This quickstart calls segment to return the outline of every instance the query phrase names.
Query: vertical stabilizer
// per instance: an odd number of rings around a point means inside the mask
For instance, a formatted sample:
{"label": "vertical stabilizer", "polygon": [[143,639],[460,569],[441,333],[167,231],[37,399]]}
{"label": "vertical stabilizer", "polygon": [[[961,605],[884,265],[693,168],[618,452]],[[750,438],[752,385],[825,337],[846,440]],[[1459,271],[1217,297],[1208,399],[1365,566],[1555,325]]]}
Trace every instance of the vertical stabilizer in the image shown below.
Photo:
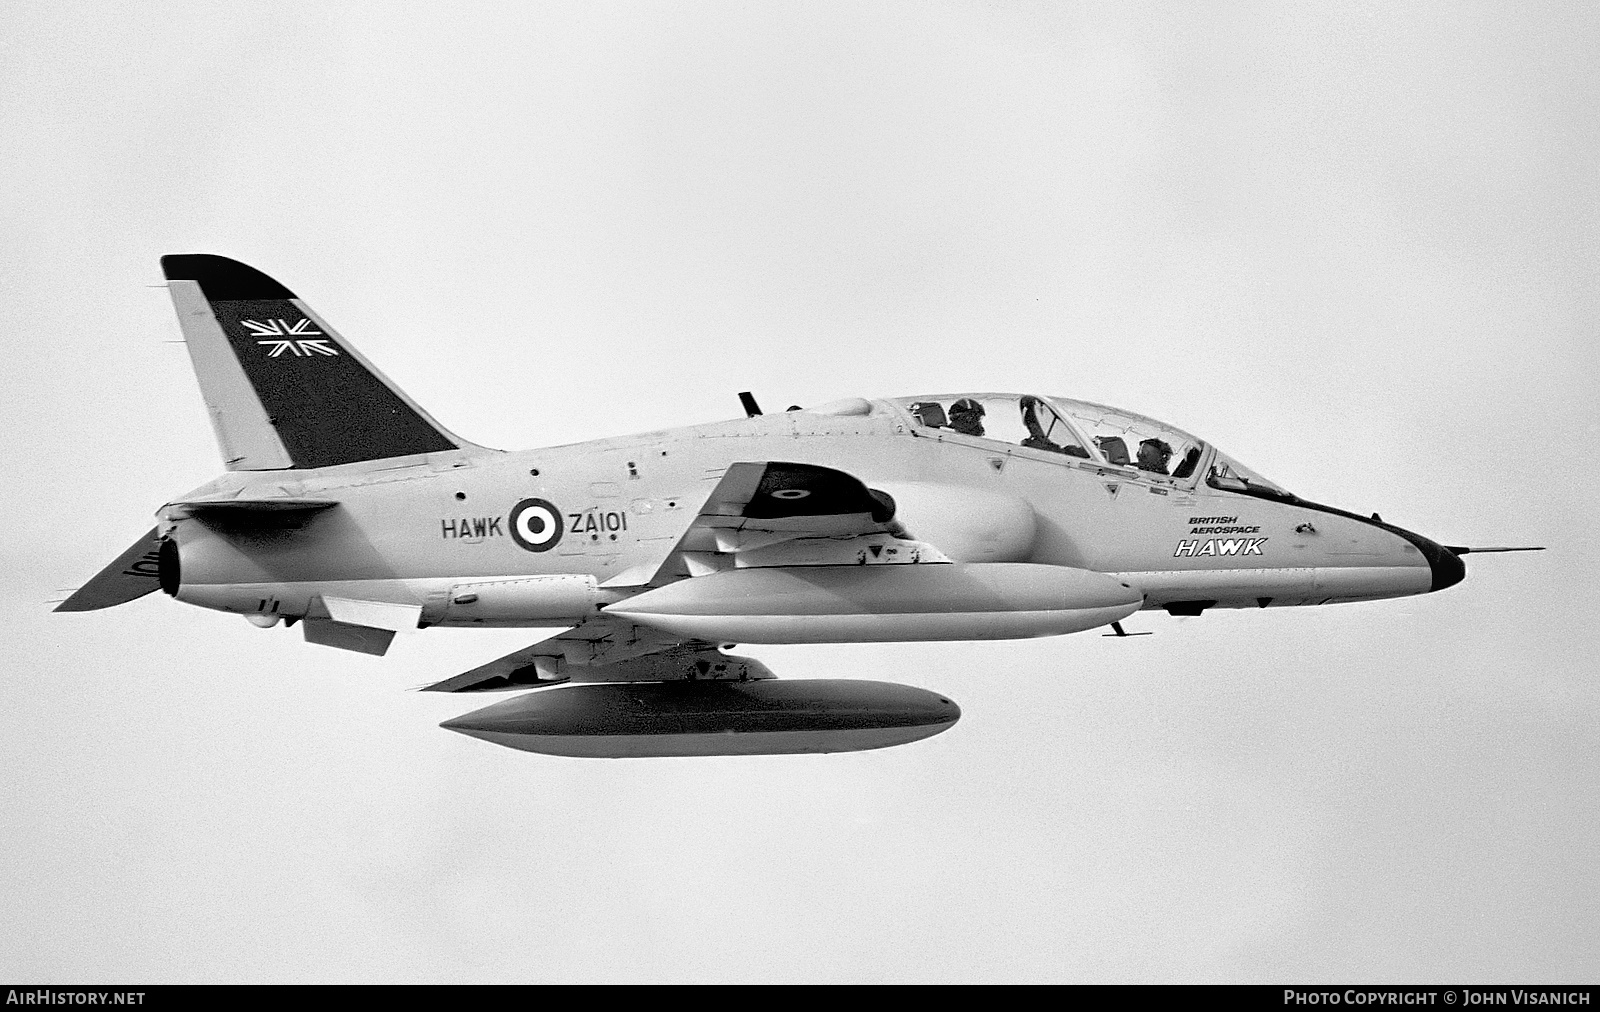
{"label": "vertical stabilizer", "polygon": [[160,260],[227,469],[248,471],[320,467],[472,447],[443,429],[289,290],[260,271],[231,259],[209,254],[167,255]]}

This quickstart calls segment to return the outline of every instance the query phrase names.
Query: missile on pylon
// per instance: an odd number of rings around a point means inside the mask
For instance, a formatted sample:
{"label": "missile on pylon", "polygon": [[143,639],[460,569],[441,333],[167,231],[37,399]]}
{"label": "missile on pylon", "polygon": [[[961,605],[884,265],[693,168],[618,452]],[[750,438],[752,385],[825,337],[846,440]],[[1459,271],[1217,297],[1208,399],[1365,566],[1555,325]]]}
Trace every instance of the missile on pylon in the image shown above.
{"label": "missile on pylon", "polygon": [[891,565],[887,566],[816,566],[739,569],[678,581],[607,606],[606,612],[673,634],[718,642],[766,643],[885,642],[920,640],[977,640],[1023,638],[1066,634],[1102,626],[1129,616],[1143,605],[1143,593],[1111,576],[1077,568],[1021,563]]}

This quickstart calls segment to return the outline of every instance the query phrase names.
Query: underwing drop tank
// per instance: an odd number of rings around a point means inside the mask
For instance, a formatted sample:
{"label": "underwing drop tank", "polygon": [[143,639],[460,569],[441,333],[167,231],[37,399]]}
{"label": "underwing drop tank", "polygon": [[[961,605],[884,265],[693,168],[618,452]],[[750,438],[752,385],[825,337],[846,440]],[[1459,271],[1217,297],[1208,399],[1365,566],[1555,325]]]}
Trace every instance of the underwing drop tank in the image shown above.
{"label": "underwing drop tank", "polygon": [[575,684],[532,692],[441,723],[444,728],[515,749],[561,756],[597,758],[824,753],[867,750],[909,743],[938,734],[955,724],[961,713],[956,703],[931,691],[893,683],[855,680],[765,680],[761,681],[685,681]]}
{"label": "underwing drop tank", "polygon": [[1143,605],[1142,593],[1114,577],[1077,568],[1019,563],[982,563],[887,566],[816,566],[731,570],[672,583],[607,607],[605,611],[672,634],[709,640],[748,643],[890,642],[920,640],[989,640],[1059,635],[1103,626],[1131,615]]}

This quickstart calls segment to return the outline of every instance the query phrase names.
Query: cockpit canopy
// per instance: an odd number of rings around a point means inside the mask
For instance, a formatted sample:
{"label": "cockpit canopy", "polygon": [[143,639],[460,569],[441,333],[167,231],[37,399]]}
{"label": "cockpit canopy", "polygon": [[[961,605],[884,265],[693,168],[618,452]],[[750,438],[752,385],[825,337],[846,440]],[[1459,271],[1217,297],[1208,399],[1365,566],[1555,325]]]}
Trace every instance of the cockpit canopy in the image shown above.
{"label": "cockpit canopy", "polygon": [[1022,394],[977,393],[936,395],[896,399],[894,403],[909,413],[920,427],[1078,459],[1090,465],[1135,470],[1147,479],[1192,487],[1204,461],[1208,485],[1220,489],[1277,498],[1290,497],[1288,492],[1187,433],[1151,418],[1107,406],[1064,398]]}

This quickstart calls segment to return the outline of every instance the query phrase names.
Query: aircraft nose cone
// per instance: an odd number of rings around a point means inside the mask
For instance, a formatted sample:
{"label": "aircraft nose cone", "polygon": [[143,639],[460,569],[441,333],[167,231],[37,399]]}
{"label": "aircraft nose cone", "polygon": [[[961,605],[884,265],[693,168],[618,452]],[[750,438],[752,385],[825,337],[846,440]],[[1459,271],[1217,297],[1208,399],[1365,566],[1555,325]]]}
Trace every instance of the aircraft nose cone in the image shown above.
{"label": "aircraft nose cone", "polygon": [[1433,578],[1430,591],[1438,591],[1458,584],[1465,578],[1466,572],[1465,566],[1460,557],[1442,546],[1429,542],[1436,550],[1435,554],[1424,553],[1429,562]]}
{"label": "aircraft nose cone", "polygon": [[1465,566],[1460,557],[1443,546],[1431,540],[1404,529],[1389,527],[1393,531],[1399,534],[1414,545],[1428,562],[1432,576],[1429,592],[1436,592],[1460,583],[1466,576]]}

